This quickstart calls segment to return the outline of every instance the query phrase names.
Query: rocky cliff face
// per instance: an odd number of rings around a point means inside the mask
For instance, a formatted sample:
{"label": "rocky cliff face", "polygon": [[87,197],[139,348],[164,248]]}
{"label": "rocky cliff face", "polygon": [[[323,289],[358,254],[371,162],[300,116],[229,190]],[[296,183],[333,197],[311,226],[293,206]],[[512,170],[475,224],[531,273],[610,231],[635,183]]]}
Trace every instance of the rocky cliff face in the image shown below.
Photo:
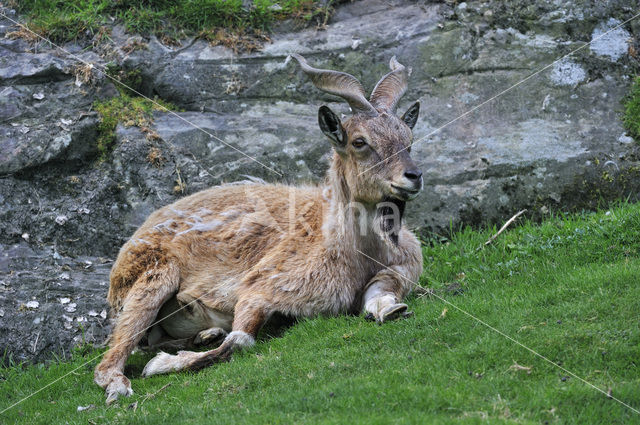
{"label": "rocky cliff face", "polygon": [[[637,144],[624,133],[620,120],[621,102],[638,67],[636,51],[640,23],[637,19],[608,33],[635,13],[636,1],[521,1],[419,2],[374,0],[340,5],[326,30],[308,29],[295,32],[277,31],[261,51],[243,54],[199,40],[185,40],[180,47],[166,47],[152,37],[145,41],[113,28],[112,41],[90,49],[72,44],[63,46],[71,55],[43,43],[34,44],[4,36],[16,29],[8,19],[0,20],[0,160],[0,346],[18,360],[42,360],[82,340],[101,343],[109,329],[104,315],[109,266],[120,246],[151,211],[180,197],[218,183],[252,176],[291,183],[321,181],[331,149],[316,125],[316,110],[322,103],[346,114],[349,107],[317,91],[287,57],[289,52],[302,53],[313,65],[352,72],[370,90],[386,69],[392,54],[413,70],[400,110],[419,99],[423,104],[412,155],[425,173],[425,191],[408,208],[408,224],[425,234],[445,232],[452,226],[499,222],[523,207],[536,217],[552,209],[592,208],[600,202],[628,195],[636,199],[640,185]],[[99,122],[93,103],[119,95],[111,81],[98,71],[108,63],[115,63],[126,72],[137,73],[136,89],[174,103],[182,112],[155,112],[151,128],[117,126],[115,144],[102,161],[96,140]],[[216,140],[221,139],[278,172],[274,173]],[[96,65],[89,70],[77,58]],[[554,62],[577,48],[578,52]]]}

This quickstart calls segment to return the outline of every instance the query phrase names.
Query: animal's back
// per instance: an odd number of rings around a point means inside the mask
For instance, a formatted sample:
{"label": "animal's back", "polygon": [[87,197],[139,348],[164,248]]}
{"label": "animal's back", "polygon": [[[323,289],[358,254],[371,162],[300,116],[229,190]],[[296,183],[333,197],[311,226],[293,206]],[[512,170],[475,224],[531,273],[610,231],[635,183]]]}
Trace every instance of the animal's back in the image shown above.
{"label": "animal's back", "polygon": [[[290,234],[291,216],[295,214],[305,217],[305,225],[314,227],[316,235],[320,233],[323,197],[320,189],[316,187],[296,187],[256,183],[222,185],[202,191],[181,199],[154,212],[122,247],[111,271],[108,300],[115,313],[119,311],[130,289],[142,274],[151,268],[157,268],[172,263],[179,268],[182,281],[198,274],[210,273],[211,269],[216,270],[216,279],[224,280],[226,274],[232,275],[248,270],[263,257],[276,242],[286,234]],[[319,217],[307,217],[311,213]]]}

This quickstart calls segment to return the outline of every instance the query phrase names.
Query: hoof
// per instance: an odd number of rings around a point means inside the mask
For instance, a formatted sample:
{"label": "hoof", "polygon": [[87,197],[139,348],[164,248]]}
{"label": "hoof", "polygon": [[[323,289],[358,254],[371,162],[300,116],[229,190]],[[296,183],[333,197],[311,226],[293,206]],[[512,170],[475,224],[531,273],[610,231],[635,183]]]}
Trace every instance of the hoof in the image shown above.
{"label": "hoof", "polygon": [[221,328],[212,328],[201,331],[197,334],[193,342],[194,344],[199,346],[206,345],[211,345],[215,342],[223,339],[227,336],[227,332]]}
{"label": "hoof", "polygon": [[405,303],[399,303],[384,308],[379,314],[378,322],[382,323],[400,318],[410,317],[413,313],[407,311],[408,307]]}
{"label": "hoof", "polygon": [[124,375],[121,374],[114,376],[114,377],[106,387],[106,404],[109,405],[116,401],[120,396],[129,396],[133,394],[130,381]]}

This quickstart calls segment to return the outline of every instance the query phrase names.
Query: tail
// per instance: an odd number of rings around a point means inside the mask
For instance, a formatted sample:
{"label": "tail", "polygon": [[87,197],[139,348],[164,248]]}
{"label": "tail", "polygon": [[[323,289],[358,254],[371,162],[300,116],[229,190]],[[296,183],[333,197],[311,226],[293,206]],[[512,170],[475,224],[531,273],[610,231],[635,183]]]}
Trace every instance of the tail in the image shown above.
{"label": "tail", "polygon": [[127,242],[122,248],[112,268],[110,275],[110,283],[107,300],[111,308],[111,316],[116,317],[121,310],[125,299],[135,282],[147,271],[169,263],[169,259],[166,254],[164,249],[157,246],[142,244],[134,245]]}

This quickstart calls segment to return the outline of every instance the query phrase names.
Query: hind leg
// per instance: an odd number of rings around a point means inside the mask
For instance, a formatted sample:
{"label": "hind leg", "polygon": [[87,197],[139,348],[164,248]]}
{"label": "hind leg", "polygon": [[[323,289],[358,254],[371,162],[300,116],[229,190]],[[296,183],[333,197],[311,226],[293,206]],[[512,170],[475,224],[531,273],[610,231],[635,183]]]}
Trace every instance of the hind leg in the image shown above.
{"label": "hind leg", "polygon": [[228,334],[224,329],[217,327],[214,327],[200,331],[197,335],[196,335],[192,343],[197,346],[209,346],[213,345],[217,341],[222,341]]}
{"label": "hind leg", "polygon": [[228,334],[221,345],[217,349],[201,352],[180,351],[175,356],[161,352],[146,365],[143,371],[143,376],[149,376],[184,370],[197,370],[208,366],[214,363],[228,361],[234,351],[246,347],[252,346],[255,342],[258,332],[269,316],[270,310],[257,300],[242,300],[237,303],[234,312],[234,318],[232,328],[232,332]]}
{"label": "hind leg", "polygon": [[224,329],[218,327],[214,327],[202,330],[196,335],[192,337],[180,338],[175,338],[165,333],[159,334],[162,330],[158,330],[160,326],[154,326],[148,337],[145,346],[142,345],[144,341],[140,343],[139,348],[149,352],[166,351],[172,351],[192,349],[196,347],[215,346],[220,344],[228,334]]}
{"label": "hind leg", "polygon": [[168,265],[163,267],[149,270],[138,279],[130,290],[124,302],[122,310],[118,317],[110,338],[109,348],[102,360],[97,366],[94,373],[94,382],[106,390],[107,404],[113,403],[120,395],[129,395],[133,393],[129,379],[122,373],[127,359],[142,337],[145,331],[156,317],[161,306],[166,301],[178,290],[179,280],[179,272],[176,266]]}

